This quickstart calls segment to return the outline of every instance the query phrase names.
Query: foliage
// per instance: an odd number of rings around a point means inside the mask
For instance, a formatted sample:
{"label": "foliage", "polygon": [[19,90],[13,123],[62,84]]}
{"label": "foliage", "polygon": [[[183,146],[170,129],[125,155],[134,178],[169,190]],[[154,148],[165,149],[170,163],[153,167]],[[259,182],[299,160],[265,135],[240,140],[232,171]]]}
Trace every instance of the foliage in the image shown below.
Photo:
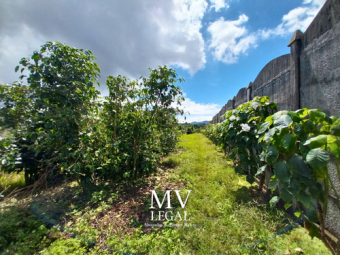
{"label": "foliage", "polygon": [[[1,114],[8,125],[15,129],[15,134],[10,143],[18,149],[14,150],[8,150],[8,141],[2,143],[2,159],[3,170],[10,172],[15,170],[20,171],[25,169],[25,176],[34,178],[26,178],[26,183],[30,184],[36,179],[38,172],[51,168],[56,168],[61,164],[66,162],[70,151],[79,146],[79,134],[84,125],[84,116],[88,116],[96,107],[95,100],[99,93],[95,88],[96,79],[99,75],[100,68],[93,62],[94,58],[91,51],[78,49],[59,43],[49,42],[41,47],[40,52],[34,51],[30,59],[24,57],[20,62],[22,72],[26,69],[29,73],[27,80],[28,85],[23,85],[19,82],[11,87],[1,87],[1,101],[5,101],[5,106],[1,110]],[[26,75],[20,75],[21,81]],[[19,70],[20,66],[16,66],[15,71]]]}
{"label": "foliage", "polygon": [[52,241],[44,238],[49,231],[42,221],[38,220],[29,210],[13,207],[9,209],[1,209],[0,218],[0,227],[1,231],[0,240],[0,254],[31,254],[36,251],[41,249]]}
{"label": "foliage", "polygon": [[[3,125],[15,129],[14,135],[2,140],[0,146],[0,154],[3,171],[9,172],[25,170],[26,184],[31,184],[44,172],[72,174],[86,189],[90,184],[103,179],[132,178],[153,171],[162,156],[170,152],[175,146],[179,134],[176,115],[184,113],[177,107],[184,99],[180,88],[173,84],[177,82],[176,71],[165,66],[150,70],[150,78],[140,77],[139,81],[127,81],[125,77],[108,77],[106,83],[110,94],[102,102],[98,101],[100,92],[96,90],[95,85],[100,70],[97,64],[93,62],[95,58],[90,50],[83,51],[60,43],[49,42],[41,47],[40,52],[35,51],[30,59],[24,58],[20,61],[21,71],[28,70],[30,74],[27,79],[28,85],[24,85],[20,82],[11,86],[2,86],[0,99],[4,104],[0,111]],[[20,70],[18,65],[14,71]],[[20,75],[21,80],[26,76]]]}
{"label": "foliage", "polygon": [[[277,106],[268,103],[269,98],[262,99],[256,98],[252,101],[241,105],[235,110],[226,112],[224,122],[219,124],[207,126],[205,134],[225,151],[229,147],[229,154],[236,162],[235,171],[239,173],[248,173],[247,180],[250,184],[254,182],[254,176],[261,174],[267,169],[273,169],[274,173],[268,186],[272,191],[279,187],[279,196],[286,202],[285,209],[289,208],[292,203],[304,206],[296,213],[297,217],[305,210],[309,211],[310,219],[315,221],[318,215],[320,224],[324,229],[324,214],[327,210],[327,198],[331,187],[336,196],[340,207],[340,199],[334,184],[328,173],[328,165],[331,155],[334,156],[337,170],[340,177],[338,160],[340,156],[340,119],[328,116],[318,108],[310,110],[305,108],[295,111],[281,111],[269,116],[270,109],[274,110]],[[273,197],[269,204],[273,205],[277,203],[279,197]],[[324,203],[322,207],[316,203]],[[249,116],[248,109],[252,112]],[[269,110],[263,110],[263,106]],[[324,182],[324,188],[320,183]],[[265,102],[262,107],[261,101]]]}
{"label": "foliage", "polygon": [[263,121],[277,109],[276,103],[269,103],[269,97],[257,97],[250,101],[242,104],[234,110],[230,110],[225,113],[225,120],[221,123],[216,125],[216,127],[209,126],[205,133],[213,139],[213,141],[217,144],[221,146],[225,153],[229,152],[228,156],[234,160],[235,166],[235,172],[245,174],[249,183],[253,183],[255,180],[254,176],[257,172],[258,168],[262,166],[260,159],[258,156],[264,144],[258,141],[257,134],[257,130],[262,131],[260,126]]}
{"label": "foliage", "polygon": [[[104,246],[123,252],[141,254],[214,254],[236,249],[269,237],[293,221],[283,212],[269,207],[260,200],[249,197],[249,191],[254,188],[247,183],[244,176],[240,177],[236,175],[230,164],[208,139],[201,134],[194,134],[189,136],[181,136],[179,145],[185,152],[170,154],[167,159],[177,168],[156,174],[152,178],[157,181],[152,186],[165,186],[164,181],[174,189],[185,182],[186,189],[194,189],[189,198],[185,210],[190,218],[189,224],[198,224],[195,226],[146,229],[128,220],[136,214],[136,210],[128,211],[127,207],[136,208],[139,194],[131,193],[131,187],[126,187],[127,181],[117,181],[113,186],[109,185],[94,193],[85,200],[77,194],[81,190],[77,186],[68,191],[67,185],[47,191],[37,197],[32,197],[33,201],[41,215],[60,225],[68,232],[77,234],[77,239],[64,232],[57,232],[55,228],[40,230],[42,222],[25,211],[16,212],[15,203],[11,210],[6,213],[3,209],[0,213],[0,227],[6,225],[5,240],[10,237],[13,243],[5,242],[0,253],[15,254],[113,254],[99,247]],[[287,249],[293,250],[297,247],[301,248],[306,254],[331,254],[322,242],[315,237],[312,241],[305,230],[300,226],[292,231],[252,247],[241,250],[241,254],[284,254]],[[111,199],[117,186],[122,187],[122,192],[118,196],[125,196],[122,204],[112,203]],[[150,203],[150,194],[140,194],[146,201]],[[124,220],[132,223],[123,227],[118,223]],[[149,190],[151,184],[147,182],[142,187]],[[98,246],[91,246],[86,241],[97,242]],[[124,190],[128,192],[128,198],[123,194]],[[90,207],[86,205],[87,201],[92,203]],[[19,236],[18,232],[26,234]],[[184,223],[178,220],[177,224]],[[173,182],[175,178],[178,183]]]}
{"label": "foliage", "polygon": [[[319,109],[308,109],[304,108],[294,112],[292,111],[280,111],[266,119],[258,133],[260,136],[259,141],[263,141],[265,145],[261,154],[261,160],[274,168],[274,174],[268,186],[273,190],[278,186],[280,191],[280,197],[288,204],[299,202],[309,211],[317,210],[320,215],[327,210],[327,199],[329,192],[329,187],[331,186],[339,202],[340,200],[332,180],[329,175],[328,170],[328,164],[330,160],[330,154],[339,159],[338,150],[338,144],[340,144],[340,137],[337,131],[340,127],[338,118],[328,116]],[[324,204],[323,210],[315,205],[315,201],[319,202]],[[319,183],[324,182],[324,187]],[[324,219],[320,219],[321,223]]]}

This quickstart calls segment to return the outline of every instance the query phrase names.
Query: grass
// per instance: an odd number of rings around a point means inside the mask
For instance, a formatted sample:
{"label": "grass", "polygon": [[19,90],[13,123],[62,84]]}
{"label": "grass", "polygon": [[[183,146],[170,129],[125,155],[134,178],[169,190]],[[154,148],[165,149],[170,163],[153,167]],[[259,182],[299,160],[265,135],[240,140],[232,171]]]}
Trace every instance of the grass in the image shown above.
{"label": "grass", "polygon": [[6,173],[2,171],[1,172],[1,167],[0,170],[0,193],[4,190],[6,189],[5,194],[9,194],[12,191],[17,188],[21,188],[25,186],[25,182],[24,173],[22,172],[18,174],[16,173]]}
{"label": "grass", "polygon": [[[142,254],[215,254],[239,248],[248,244],[267,238],[293,222],[283,211],[271,208],[255,196],[256,185],[249,185],[243,176],[235,175],[231,164],[203,134],[182,135],[177,153],[168,156],[157,174],[131,183],[123,182],[102,186],[88,197],[80,193],[80,188],[74,183],[45,191],[37,197],[29,198],[31,205],[35,205],[41,214],[83,239],[121,251]],[[13,201],[10,208],[2,210],[0,214],[0,228],[3,234],[0,238],[0,254],[30,254],[34,253],[49,254],[111,254],[111,252],[90,245],[65,233],[60,232],[53,228],[47,228],[45,224],[35,216],[30,209],[18,207],[22,201]],[[150,192],[153,188],[159,194],[167,190],[192,190],[185,208],[181,209],[178,202],[174,211],[187,212],[191,226],[156,228],[152,229],[143,227],[143,222],[150,222]],[[305,229],[299,227],[288,233],[267,241],[256,246],[227,254],[285,254],[288,249],[294,254],[296,248],[302,249],[305,254],[331,254],[321,241],[316,238],[311,240]],[[183,223],[177,220],[177,224]]]}

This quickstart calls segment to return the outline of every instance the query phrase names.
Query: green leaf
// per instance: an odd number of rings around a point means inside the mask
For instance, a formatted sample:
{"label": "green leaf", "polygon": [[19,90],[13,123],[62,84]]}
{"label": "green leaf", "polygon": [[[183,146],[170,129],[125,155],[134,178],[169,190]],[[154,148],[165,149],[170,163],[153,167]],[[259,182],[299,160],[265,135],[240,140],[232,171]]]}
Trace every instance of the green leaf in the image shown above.
{"label": "green leaf", "polygon": [[298,219],[300,217],[301,213],[300,211],[296,211],[298,212],[294,212],[294,214]]}
{"label": "green leaf", "polygon": [[15,72],[17,72],[19,70],[19,66],[16,66],[15,68]]}
{"label": "green leaf", "polygon": [[280,111],[276,112],[272,117],[273,122],[274,121],[281,117],[281,115],[285,114],[288,112],[286,111]]}
{"label": "green leaf", "polygon": [[265,133],[264,139],[266,143],[270,143],[270,142],[272,138],[275,134],[277,130],[276,128],[273,128],[271,129]]}
{"label": "green leaf", "polygon": [[253,175],[247,175],[246,179],[248,183],[253,184],[255,181],[255,179]]}
{"label": "green leaf", "polygon": [[289,111],[288,114],[292,119],[294,122],[300,122],[302,120],[299,115],[299,114],[295,112]]}
{"label": "green leaf", "polygon": [[319,136],[310,139],[310,145],[312,149],[317,148],[319,148],[326,145],[327,143],[327,136],[325,135],[317,135]]}
{"label": "green leaf", "polygon": [[322,122],[326,119],[327,115],[322,111],[319,109],[311,109],[313,110],[309,110],[308,113],[310,117],[310,119],[314,121],[322,123],[320,122]]}
{"label": "green leaf", "polygon": [[249,165],[247,163],[243,162],[242,164],[242,168],[245,172],[246,171],[249,169]]}
{"label": "green leaf", "polygon": [[337,140],[332,143],[328,144],[328,148],[329,148],[331,153],[337,158],[339,159],[340,157],[340,140]]}
{"label": "green leaf", "polygon": [[279,200],[279,197],[278,196],[274,196],[274,198],[273,196],[269,202],[271,208],[274,208]]}
{"label": "green leaf", "polygon": [[308,109],[307,108],[303,108],[301,109],[300,109],[296,111],[295,112],[299,114],[300,118],[303,118],[307,116],[308,114]]}
{"label": "green leaf", "polygon": [[309,208],[311,204],[312,200],[311,197],[304,192],[300,192],[298,196],[297,197],[297,201],[301,202],[306,208]]}
{"label": "green leaf", "polygon": [[318,148],[310,150],[306,157],[306,160],[309,165],[315,170],[317,170],[319,169],[327,166],[330,159],[329,154],[324,150]]}
{"label": "green leaf", "polygon": [[293,205],[290,203],[285,203],[284,207],[286,211],[287,209],[288,211],[288,207],[289,208]]}
{"label": "green leaf", "polygon": [[316,126],[311,120],[307,120],[303,122],[303,124],[304,128],[307,133],[312,133],[316,130]]}
{"label": "green leaf", "polygon": [[261,134],[265,132],[270,124],[272,124],[270,122],[266,122],[262,124],[259,129],[257,133],[257,134]]}
{"label": "green leaf", "polygon": [[268,185],[268,189],[272,190],[277,188],[275,187],[277,187],[279,182],[277,181],[273,181],[271,180]]}
{"label": "green leaf", "polygon": [[257,108],[260,104],[260,103],[256,101],[251,104],[254,109],[256,110]]}
{"label": "green leaf", "polygon": [[281,182],[289,182],[290,178],[290,175],[287,163],[284,161],[280,161],[276,163],[275,162],[274,169],[274,173],[277,179]]}
{"label": "green leaf", "polygon": [[291,117],[294,122],[300,122],[302,120],[299,115],[298,113],[292,111],[288,111],[288,115]]}
{"label": "green leaf", "polygon": [[293,152],[295,148],[296,144],[296,140],[297,140],[295,136],[290,135],[292,134],[287,134],[282,138],[281,142],[281,146],[287,150],[289,152]]}
{"label": "green leaf", "polygon": [[301,153],[307,154],[310,150],[309,146],[307,146],[303,145],[307,142],[304,141],[300,141],[299,144],[299,149]]}
{"label": "green leaf", "polygon": [[311,178],[311,173],[308,167],[308,166],[301,156],[297,155],[294,155],[289,159],[288,164],[291,171],[292,172],[298,175],[305,176],[303,177]]}
{"label": "green leaf", "polygon": [[331,127],[331,134],[338,136],[340,136],[340,118],[335,121],[333,123]]}
{"label": "green leaf", "polygon": [[291,117],[288,115],[283,115],[281,116],[277,119],[274,121],[274,126],[280,129],[282,129],[282,128],[290,126],[293,122]]}
{"label": "green leaf", "polygon": [[265,165],[263,166],[258,169],[256,174],[254,175],[256,176],[260,174],[264,171],[265,171],[265,170],[267,166],[268,165]]}
{"label": "green leaf", "polygon": [[289,188],[284,188],[280,189],[280,196],[284,201],[285,202],[291,202],[293,198],[293,196],[291,188],[287,187]]}
{"label": "green leaf", "polygon": [[301,190],[301,187],[299,183],[296,178],[291,178],[290,183],[292,191],[292,193],[295,195],[293,196],[297,196]]}
{"label": "green leaf", "polygon": [[265,122],[269,122],[271,126],[272,122],[273,124],[272,115],[268,116],[265,120]]}
{"label": "green leaf", "polygon": [[265,161],[269,164],[273,164],[277,159],[279,155],[277,150],[275,146],[269,146],[267,150]]}
{"label": "green leaf", "polygon": [[304,130],[303,125],[302,125],[299,123],[295,123],[294,126],[294,133],[298,135],[298,137],[303,138],[307,135],[306,134]]}

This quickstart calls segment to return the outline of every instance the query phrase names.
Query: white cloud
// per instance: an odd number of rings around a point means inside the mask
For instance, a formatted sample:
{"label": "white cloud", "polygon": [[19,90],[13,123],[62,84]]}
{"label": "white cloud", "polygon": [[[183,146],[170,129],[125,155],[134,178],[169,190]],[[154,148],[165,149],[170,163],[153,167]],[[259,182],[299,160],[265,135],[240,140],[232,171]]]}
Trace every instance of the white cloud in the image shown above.
{"label": "white cloud", "polygon": [[210,10],[214,8],[215,8],[215,10],[217,13],[220,9],[225,8],[229,8],[229,4],[225,1],[227,0],[210,0],[211,3]]}
{"label": "white cloud", "polygon": [[[192,74],[203,68],[206,61],[203,36],[200,32],[201,21],[208,6],[207,0],[180,0],[166,1],[140,0],[119,1],[103,0],[99,2],[87,0],[80,1],[72,0],[44,1],[36,0],[28,1],[7,1],[1,2],[0,15],[0,83],[10,83],[18,78],[18,74],[13,71],[21,58],[32,54],[33,50],[38,50],[47,41],[60,41],[77,48],[90,49],[94,54],[101,69],[102,84],[108,75],[124,75],[131,78],[136,78],[142,75],[148,76],[147,67],[155,68],[159,65],[170,65],[182,67]],[[104,85],[101,89],[103,93],[107,93]]]}
{"label": "white cloud", "polygon": [[213,56],[218,60],[228,64],[232,64],[237,62],[239,57],[243,54],[247,54],[247,51],[251,48],[256,48],[259,41],[268,39],[275,36],[285,36],[290,35],[297,30],[305,31],[313,20],[325,2],[327,0],[303,0],[304,5],[293,9],[282,17],[282,22],[276,27],[272,29],[260,29],[253,33],[249,33],[245,25],[249,18],[244,14],[239,16],[238,20],[227,20],[225,21],[223,17],[210,24],[208,30],[211,35],[211,41],[209,47],[212,51]]}
{"label": "white cloud", "polygon": [[[181,104],[180,108],[184,110],[185,114],[182,116],[177,116],[178,119],[180,123],[186,122],[191,123],[189,122],[198,121],[206,121],[206,120],[210,121],[215,114],[221,109],[221,106],[217,104],[211,103],[205,104],[201,103],[197,103],[189,98],[187,98],[185,93],[184,92],[185,101]],[[186,120],[183,118],[186,117]]]}
{"label": "white cloud", "polygon": [[258,34],[262,39],[267,39],[273,36],[285,36],[291,34],[297,30],[301,30],[303,32],[306,30],[317,14],[325,2],[327,0],[304,0],[303,3],[308,6],[303,6],[293,9],[286,14],[282,17],[282,21],[276,28],[272,29],[268,29],[260,30]]}
{"label": "white cloud", "polygon": [[239,16],[238,20],[231,21],[229,20],[225,21],[223,17],[209,25],[208,30],[211,35],[211,42],[209,48],[213,49],[213,54],[216,59],[225,63],[230,64],[237,62],[238,58],[240,54],[245,54],[250,47],[256,47],[256,42],[257,38],[253,35],[248,33],[247,29],[243,25],[248,21],[248,17],[244,14]]}

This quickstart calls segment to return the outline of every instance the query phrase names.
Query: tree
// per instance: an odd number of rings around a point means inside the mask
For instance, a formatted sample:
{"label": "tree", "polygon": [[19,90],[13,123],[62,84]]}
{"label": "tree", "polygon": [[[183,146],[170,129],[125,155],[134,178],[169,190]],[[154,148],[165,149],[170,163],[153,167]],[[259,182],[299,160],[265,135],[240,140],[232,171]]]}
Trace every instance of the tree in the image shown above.
{"label": "tree", "polygon": [[[41,47],[40,51],[34,51],[31,58],[22,58],[15,70],[17,72],[21,67],[21,73],[25,70],[29,71],[26,85],[21,84],[25,75],[19,77],[21,81],[9,87],[1,87],[1,100],[5,103],[5,107],[1,109],[1,114],[8,125],[15,129],[14,136],[11,141],[3,141],[1,147],[2,169],[8,172],[26,170],[26,183],[32,183],[37,177],[37,173],[48,168],[55,168],[66,161],[70,151],[79,145],[79,132],[85,124],[84,117],[97,109],[95,100],[99,93],[95,88],[96,79],[99,75],[100,70],[97,64],[93,62],[95,58],[90,50],[83,51],[82,49],[73,48],[61,43],[48,42]],[[5,149],[8,143],[14,144],[18,149],[9,151]],[[26,162],[35,162],[32,167]]]}

